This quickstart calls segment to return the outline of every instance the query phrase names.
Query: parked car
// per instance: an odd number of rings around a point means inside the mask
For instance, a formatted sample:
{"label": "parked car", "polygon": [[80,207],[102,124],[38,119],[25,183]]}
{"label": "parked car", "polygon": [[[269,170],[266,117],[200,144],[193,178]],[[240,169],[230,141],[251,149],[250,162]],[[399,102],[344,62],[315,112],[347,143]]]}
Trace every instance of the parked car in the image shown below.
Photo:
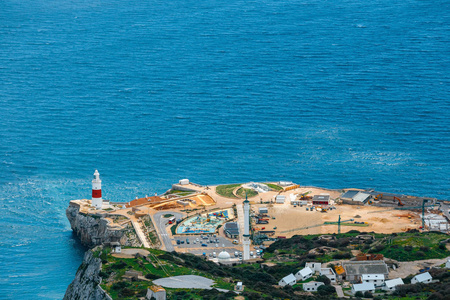
{"label": "parked car", "polygon": [[207,244],[202,244],[203,247],[207,247]]}
{"label": "parked car", "polygon": [[180,245],[181,241],[179,240],[176,241],[177,245]]}

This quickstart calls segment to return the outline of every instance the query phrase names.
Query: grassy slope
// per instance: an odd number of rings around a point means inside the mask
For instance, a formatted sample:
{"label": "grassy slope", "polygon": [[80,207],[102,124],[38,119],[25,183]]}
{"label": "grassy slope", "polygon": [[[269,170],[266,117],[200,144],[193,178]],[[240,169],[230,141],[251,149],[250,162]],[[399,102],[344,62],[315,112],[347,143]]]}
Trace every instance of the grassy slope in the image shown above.
{"label": "grassy slope", "polygon": [[230,185],[225,185],[217,186],[216,189],[216,193],[220,195],[225,197],[232,198],[236,199],[238,197],[234,196],[233,191],[235,188],[240,186],[242,184],[228,184]]}
{"label": "grassy slope", "polygon": [[280,186],[275,184],[268,183],[270,184],[267,184],[267,186],[276,191],[279,191],[284,189]]}
{"label": "grassy slope", "polygon": [[238,189],[236,193],[239,197],[244,198],[246,198],[245,197],[247,193],[247,197],[250,198],[255,196],[259,194],[254,190],[252,189],[245,189],[241,187],[242,188]]}

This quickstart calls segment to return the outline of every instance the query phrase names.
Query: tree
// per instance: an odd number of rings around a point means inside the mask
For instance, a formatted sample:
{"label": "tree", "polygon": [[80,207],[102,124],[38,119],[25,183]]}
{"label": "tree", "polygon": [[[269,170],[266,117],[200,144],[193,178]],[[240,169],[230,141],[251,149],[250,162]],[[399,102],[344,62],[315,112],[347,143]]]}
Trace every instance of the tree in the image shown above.
{"label": "tree", "polygon": [[355,297],[362,298],[364,296],[362,292],[360,291],[359,291],[355,293]]}
{"label": "tree", "polygon": [[367,298],[373,298],[373,296],[371,292],[370,291],[366,291],[364,294],[364,297]]}
{"label": "tree", "polygon": [[326,285],[330,285],[331,284],[331,280],[327,277],[325,275],[321,275],[317,277],[316,281],[321,282],[322,282]]}
{"label": "tree", "polygon": [[335,287],[334,287],[330,285],[322,285],[318,287],[317,291],[319,295],[324,296],[331,295],[335,293],[336,291]]}

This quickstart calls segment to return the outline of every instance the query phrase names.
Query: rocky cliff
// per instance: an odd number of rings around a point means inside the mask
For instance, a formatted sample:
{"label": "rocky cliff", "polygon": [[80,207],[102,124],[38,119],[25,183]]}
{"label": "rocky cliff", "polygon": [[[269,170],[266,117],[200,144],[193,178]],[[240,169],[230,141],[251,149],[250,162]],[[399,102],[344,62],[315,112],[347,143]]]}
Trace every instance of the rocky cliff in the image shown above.
{"label": "rocky cliff", "polygon": [[110,226],[110,221],[106,219],[101,215],[88,214],[80,212],[80,205],[71,202],[66,211],[66,214],[72,229],[84,246],[91,248],[106,243],[115,242],[119,242],[123,245],[128,245],[128,237],[130,234],[126,228],[127,227],[119,228],[116,226]]}
{"label": "rocky cliff", "polygon": [[99,275],[101,268],[102,263],[100,258],[94,257],[94,251],[90,250],[85,253],[83,262],[77,271],[75,278],[69,286],[67,290],[63,299],[64,300],[113,300],[100,286],[101,278]]}

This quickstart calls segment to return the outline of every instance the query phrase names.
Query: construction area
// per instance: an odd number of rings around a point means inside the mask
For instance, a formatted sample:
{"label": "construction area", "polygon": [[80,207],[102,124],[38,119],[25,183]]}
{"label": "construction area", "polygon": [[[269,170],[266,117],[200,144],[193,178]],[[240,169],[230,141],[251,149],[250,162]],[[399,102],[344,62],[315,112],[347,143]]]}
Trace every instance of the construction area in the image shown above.
{"label": "construction area", "polygon": [[[443,209],[440,202],[435,199],[377,192],[372,190],[349,189],[337,190],[315,187],[302,186],[287,181],[264,183],[233,184],[214,186],[201,186],[183,178],[163,195],[140,198],[127,202],[115,203],[104,201],[102,210],[95,209],[89,204],[91,200],[79,200],[84,213],[93,213],[106,217],[114,215],[123,216],[130,220],[144,246],[152,244],[147,237],[148,229],[138,220],[147,216],[154,225],[155,232],[161,241],[161,248],[170,251],[177,249],[184,252],[195,246],[197,252],[203,252],[200,245],[182,245],[178,237],[193,235],[216,235],[222,240],[215,246],[227,244],[226,248],[234,247],[239,250],[242,246],[242,228],[244,223],[242,209],[242,203],[247,195],[250,202],[251,212],[251,226],[255,244],[259,244],[281,238],[288,238],[294,235],[339,233],[354,230],[367,232],[388,233],[407,231],[414,229],[448,231],[448,207]],[[238,223],[240,232],[236,239],[226,235],[219,227],[232,220]],[[111,228],[117,225],[112,218],[108,218]]]}

